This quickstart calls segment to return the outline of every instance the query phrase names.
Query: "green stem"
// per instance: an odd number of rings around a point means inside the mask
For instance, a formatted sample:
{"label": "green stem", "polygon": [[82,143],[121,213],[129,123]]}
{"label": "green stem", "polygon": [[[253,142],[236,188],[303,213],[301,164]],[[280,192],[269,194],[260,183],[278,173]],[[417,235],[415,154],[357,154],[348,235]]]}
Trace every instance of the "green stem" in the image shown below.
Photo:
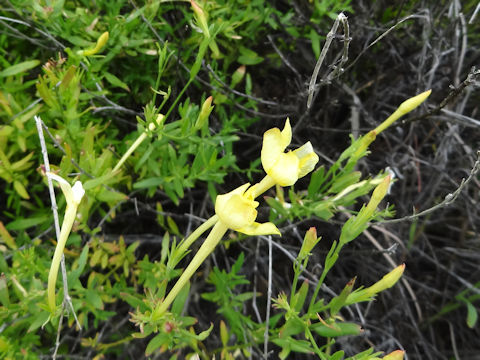
{"label": "green stem", "polygon": [[327,358],[323,352],[321,351],[316,343],[312,333],[311,332],[308,326],[309,325],[305,325],[305,334],[306,336],[310,341],[314,349],[316,354],[323,360],[326,360]]}
{"label": "green stem", "polygon": [[72,227],[73,225],[77,210],[77,207],[67,206],[64,218],[61,229],[60,235],[54,254],[48,277],[48,285],[47,290],[48,302],[51,312],[54,312],[56,308],[55,297],[55,287],[60,263],[64,248]]}
{"label": "green stem", "polygon": [[165,115],[165,121],[174,109],[182,96],[187,89],[190,85],[193,80],[193,78],[190,78],[179,94],[176,98],[174,102],[169,109]]}
{"label": "green stem", "polygon": [[[341,248],[344,246],[340,243],[338,243],[335,248],[332,254],[326,258],[325,265],[324,269],[317,284],[310,302],[308,310],[308,313],[312,313],[312,309],[315,303],[322,284],[323,284],[325,278],[329,271],[333,266],[338,258],[338,255],[341,250]],[[329,260],[332,259],[333,257],[333,260]]]}
{"label": "green stem", "polygon": [[208,256],[215,248],[229,228],[219,220],[213,228],[207,238],[180,277],[163,302],[156,308],[152,314],[152,318],[155,320],[160,318],[167,310],[178,294],[185,285]]}
{"label": "green stem", "polygon": [[135,141],[126,152],[119,161],[112,171],[113,172],[117,171],[138,146],[142,143],[147,136],[146,132],[143,132]]}
{"label": "green stem", "polygon": [[[292,305],[293,299],[296,292],[297,285],[299,276],[301,271],[301,267],[294,264],[294,277],[292,285],[292,288],[290,296],[290,305]],[[294,260],[297,262],[298,260],[299,259]]]}
{"label": "green stem", "polygon": [[214,215],[202,224],[181,243],[177,250],[180,254],[182,254],[187,251],[191,244],[195,242],[198,238],[201,235],[207,230],[213,226],[218,220],[218,216]]}

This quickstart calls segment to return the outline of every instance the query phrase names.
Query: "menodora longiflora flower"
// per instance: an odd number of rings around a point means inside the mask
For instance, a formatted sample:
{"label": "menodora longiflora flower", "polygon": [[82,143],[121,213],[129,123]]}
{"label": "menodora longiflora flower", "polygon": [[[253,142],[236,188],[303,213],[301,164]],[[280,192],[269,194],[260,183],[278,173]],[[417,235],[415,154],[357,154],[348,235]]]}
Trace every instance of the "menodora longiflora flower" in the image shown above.
{"label": "menodora longiflora flower", "polygon": [[290,186],[295,184],[298,179],[303,177],[312,171],[319,160],[318,156],[315,152],[310,142],[305,143],[300,147],[292,151],[285,152],[286,148],[290,145],[292,138],[292,131],[289,119],[287,117],[283,130],[276,128],[272,128],[264,133],[261,154],[261,159],[262,165],[267,175],[263,178],[261,182],[251,187],[247,193],[255,198],[270,188],[276,185],[285,186]]}
{"label": "menodora longiflora flower", "polygon": [[288,118],[282,131],[277,128],[269,129],[264,135],[261,156],[263,168],[267,174],[261,182],[250,187],[249,182],[226,194],[218,195],[215,202],[215,215],[205,222],[201,227],[185,240],[179,249],[183,252],[205,231],[212,226],[212,230],[204,242],[167,296],[154,311],[154,318],[162,316],[191,277],[206,258],[215,248],[223,236],[229,229],[249,235],[265,235],[274,234],[281,235],[275,224],[269,222],[260,224],[256,222],[258,202],[254,199],[270,188],[277,184],[281,186],[291,186],[300,178],[312,171],[319,159],[315,153],[309,141],[299,148],[292,151],[284,152],[291,141],[292,131]]}
{"label": "menodora longiflora flower", "polygon": [[85,191],[80,181],[76,181],[73,187],[63,178],[55,174],[48,172],[47,176],[58,182],[64,194],[67,203],[64,217],[59,237],[52,261],[49,273],[47,293],[49,307],[51,312],[54,312],[56,307],[55,298],[55,286],[61,259],[65,245],[72,228],[77,212],[78,207],[85,193]]}
{"label": "menodora longiflora flower", "polygon": [[247,183],[228,193],[217,196],[215,204],[215,224],[204,242],[165,299],[154,312],[155,316],[161,316],[168,308],[181,290],[208,256],[215,248],[226,232],[230,229],[249,235],[268,235],[272,234],[281,235],[278,229],[272,222],[260,223],[256,222],[258,202],[254,200],[251,196],[247,195],[246,190],[251,184]]}

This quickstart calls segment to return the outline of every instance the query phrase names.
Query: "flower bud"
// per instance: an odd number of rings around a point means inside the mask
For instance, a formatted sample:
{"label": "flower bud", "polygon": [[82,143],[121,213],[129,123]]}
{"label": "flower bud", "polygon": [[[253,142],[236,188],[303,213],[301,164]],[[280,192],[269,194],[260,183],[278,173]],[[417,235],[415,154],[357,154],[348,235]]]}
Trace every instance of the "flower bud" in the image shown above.
{"label": "flower bud", "polygon": [[237,68],[235,72],[233,73],[230,85],[231,88],[235,88],[236,85],[239,84],[245,75],[246,71],[246,69],[245,65],[241,65],[241,66]]}
{"label": "flower bud", "polygon": [[104,47],[107,42],[109,38],[109,32],[104,32],[98,39],[96,44],[94,48],[85,50],[81,50],[77,52],[80,55],[87,56],[91,56],[97,54]]}
{"label": "flower bud", "polygon": [[364,294],[367,294],[369,296],[373,296],[378,293],[391,287],[399,280],[403,273],[405,268],[405,264],[403,264],[398,266],[390,272],[384,276],[381,280],[377,282],[373,285],[368,288],[364,289]]}
{"label": "flower bud", "polygon": [[161,126],[163,123],[165,116],[162,114],[158,114],[157,118],[156,118],[155,122],[150,123],[148,127],[149,130],[152,131],[156,128],[158,127],[156,126]]}
{"label": "flower bud", "polygon": [[431,93],[431,90],[428,90],[409,99],[405,101],[398,107],[398,111],[400,111],[401,115],[402,116],[412,111],[420,105],[428,98]]}
{"label": "flower bud", "polygon": [[404,356],[404,351],[400,350],[396,350],[383,357],[383,360],[403,360]]}
{"label": "flower bud", "polygon": [[410,112],[416,108],[426,100],[431,93],[431,90],[428,90],[409,99],[405,101],[398,107],[396,111],[381,124],[374,130],[377,135],[384,130],[390,126],[390,125],[401,117]]}
{"label": "flower bud", "polygon": [[207,16],[205,12],[194,0],[190,0],[192,8],[193,8],[194,14],[199,26],[203,33],[206,37],[210,37],[209,28],[208,30]]}
{"label": "flower bud", "polygon": [[208,121],[209,116],[214,107],[212,106],[211,106],[213,98],[212,96],[209,96],[204,102],[201,109],[197,119],[194,127],[198,130],[199,129],[203,128],[204,124]]}
{"label": "flower bud", "polygon": [[372,196],[366,208],[366,214],[367,212],[369,217],[372,216],[375,210],[384,197],[386,196],[390,185],[391,175],[387,175],[379,185],[377,185],[372,194]]}
{"label": "flower bud", "polygon": [[306,232],[302,246],[299,253],[298,258],[301,262],[302,261],[309,256],[314,247],[321,239],[321,237],[317,237],[317,232],[315,227],[312,227]]}

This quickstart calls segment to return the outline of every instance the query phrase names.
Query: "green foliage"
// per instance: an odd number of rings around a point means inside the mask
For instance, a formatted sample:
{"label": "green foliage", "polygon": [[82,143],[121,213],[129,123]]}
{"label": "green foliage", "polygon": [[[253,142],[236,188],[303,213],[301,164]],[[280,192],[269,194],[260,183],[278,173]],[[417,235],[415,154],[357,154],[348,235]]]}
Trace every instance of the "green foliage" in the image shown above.
{"label": "green foliage", "polygon": [[252,292],[238,293],[236,288],[249,283],[244,276],[238,274],[241,270],[244,260],[244,255],[242,252],[239,257],[232,267],[230,272],[226,272],[215,267],[210,274],[208,280],[215,288],[214,292],[203,293],[202,298],[215,303],[220,307],[216,311],[223,316],[227,324],[237,339],[237,344],[241,344],[246,342],[246,330],[255,331],[254,323],[249,317],[242,314],[243,303],[252,298],[254,294]]}
{"label": "green foliage", "polygon": [[[343,321],[337,316],[345,306],[353,285],[347,285],[340,295],[330,300],[317,298],[321,284],[337,260],[342,246],[356,237],[372,221],[390,213],[374,210],[365,215],[360,211],[355,218],[363,221],[344,226],[351,232],[348,240],[333,241],[319,282],[314,289],[306,282],[296,286],[319,239],[315,237],[294,264],[295,280],[289,296],[281,293],[274,301],[278,311],[267,324],[255,321],[243,311],[255,294],[245,290],[250,283],[241,273],[245,258],[242,252],[229,272],[214,267],[206,280],[212,291],[200,294],[202,299],[214,304],[223,321],[203,327],[187,310],[191,287],[185,286],[175,300],[170,311],[160,314],[156,311],[172,280],[180,276],[186,251],[181,248],[184,226],[168,213],[189,204],[194,187],[215,198],[218,186],[229,175],[240,172],[233,149],[239,133],[259,119],[246,117],[242,109],[257,111],[258,105],[252,98],[254,72],[269,62],[278,64],[280,56],[262,43],[270,30],[285,30],[295,39],[310,38],[315,54],[319,51],[318,27],[341,11],[351,11],[350,1],[314,1],[308,4],[309,25],[295,23],[292,9],[280,10],[266,1],[199,1],[209,26],[205,28],[189,2],[151,0],[146,2],[114,1],[40,2],[21,0],[11,2],[12,11],[0,10],[35,46],[1,33],[0,38],[0,176],[3,193],[0,235],[0,357],[35,359],[52,351],[58,331],[77,333],[79,324],[86,332],[77,351],[93,351],[98,358],[120,355],[125,344],[134,344],[147,354],[165,353],[179,359],[186,353],[210,360],[216,353],[229,360],[240,353],[245,357],[263,342],[266,328],[271,342],[279,347],[281,359],[294,352],[326,356],[336,337],[360,334],[359,325]],[[364,180],[354,166],[367,152],[369,136],[354,141],[329,170],[321,167],[312,174],[307,192],[277,189],[277,199],[267,198],[272,222],[317,217],[328,221],[342,207],[352,207],[386,176],[382,173]],[[55,243],[47,184],[34,116],[42,118],[51,170],[69,180],[80,180],[87,194],[78,209],[73,234],[65,249],[68,289],[76,319],[64,299],[63,280],[57,279],[57,311],[52,315],[48,309],[45,286]],[[157,226],[165,230],[158,254],[136,241],[129,243],[123,235],[110,242],[100,235],[106,230],[99,225],[114,219],[134,199],[155,201]],[[116,316],[128,317],[135,327],[123,326],[106,336],[99,330],[118,320]],[[218,330],[222,347],[206,348],[207,337]],[[86,55],[107,30],[110,38],[96,54]],[[471,326],[476,320],[471,297],[464,297]],[[116,171],[120,159],[139,138],[139,144]],[[356,355],[355,359],[374,359],[373,349]],[[71,356],[67,345],[58,347],[59,355]],[[59,195],[58,204],[61,219],[66,201]],[[213,96],[213,107],[203,108],[207,97]],[[329,359],[343,359],[344,352],[336,352]],[[281,49],[293,45],[281,42]]]}

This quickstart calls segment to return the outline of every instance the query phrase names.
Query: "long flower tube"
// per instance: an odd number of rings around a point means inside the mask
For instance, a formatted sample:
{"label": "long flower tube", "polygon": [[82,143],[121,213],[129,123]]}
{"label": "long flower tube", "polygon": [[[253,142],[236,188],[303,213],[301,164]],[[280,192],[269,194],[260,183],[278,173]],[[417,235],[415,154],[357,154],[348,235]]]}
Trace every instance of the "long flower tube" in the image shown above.
{"label": "long flower tube", "polygon": [[60,234],[54,254],[48,277],[48,281],[47,294],[49,307],[51,312],[54,312],[56,308],[55,297],[55,286],[60,263],[64,248],[75,219],[78,207],[85,193],[81,181],[76,181],[73,187],[63,178],[53,173],[47,173],[47,176],[58,182],[66,199],[67,203],[64,218],[61,229]]}
{"label": "long flower tube", "polygon": [[383,131],[401,117],[412,111],[423,103],[429,96],[431,93],[431,89],[421,93],[413,97],[408,99],[401,104],[389,117],[376,128],[372,131],[377,135]]}
{"label": "long flower tube", "polygon": [[272,223],[259,223],[255,222],[257,214],[256,208],[260,204],[244,193],[251,184],[247,183],[232,191],[226,194],[217,196],[215,204],[216,215],[210,219],[217,220],[212,230],[204,242],[167,296],[152,313],[152,319],[158,319],[167,310],[178,294],[206,258],[211,254],[226,232],[230,229],[249,235],[264,235],[275,234],[280,235],[279,229]]}
{"label": "long flower tube", "polygon": [[218,222],[218,215],[215,215],[211,217],[201,225],[193,232],[182,242],[180,244],[178,250],[181,254],[188,250],[192,243],[196,241],[202,234],[213,226]]}

